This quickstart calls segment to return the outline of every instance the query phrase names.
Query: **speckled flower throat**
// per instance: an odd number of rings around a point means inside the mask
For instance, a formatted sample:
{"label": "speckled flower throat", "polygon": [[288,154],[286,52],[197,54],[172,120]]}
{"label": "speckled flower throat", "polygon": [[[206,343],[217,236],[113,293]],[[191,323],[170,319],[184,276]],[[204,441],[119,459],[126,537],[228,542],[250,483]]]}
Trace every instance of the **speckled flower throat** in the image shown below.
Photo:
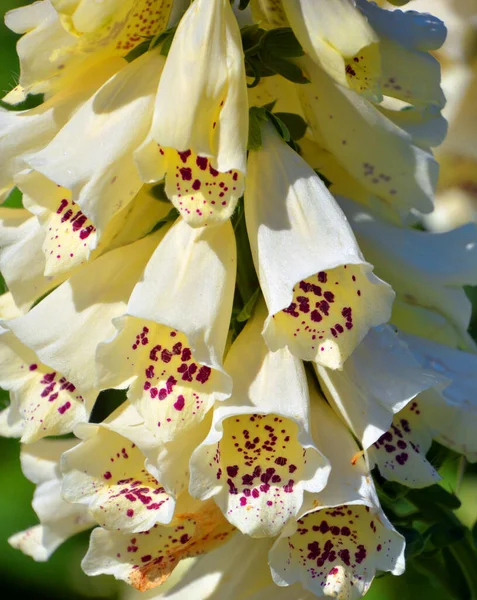
{"label": "speckled flower throat", "polygon": [[20,438],[22,470],[37,486],[33,503],[40,524],[11,536],[10,545],[43,562],[72,534],[93,529],[82,567],[87,575],[109,574],[130,585],[123,598],[139,598],[135,591],[158,587],[153,598],[177,600],[307,600],[322,596],[351,600],[365,595],[377,572],[403,573],[406,532],[415,531],[413,518],[403,517],[392,501],[405,496],[418,521],[441,476],[428,452],[432,445],[477,461],[477,404],[469,390],[476,383],[477,347],[467,332],[471,309],[462,286],[477,283],[477,230],[468,227],[438,236],[424,231],[419,218],[432,210],[438,167],[431,150],[444,138],[439,66],[432,54],[445,42],[446,26],[431,15],[385,8],[364,0],[42,0],[6,13],[6,24],[19,35],[20,82],[3,99],[12,107],[0,109],[0,199],[0,269],[7,285],[0,299],[0,386],[10,393],[10,403],[0,414],[0,434]]}

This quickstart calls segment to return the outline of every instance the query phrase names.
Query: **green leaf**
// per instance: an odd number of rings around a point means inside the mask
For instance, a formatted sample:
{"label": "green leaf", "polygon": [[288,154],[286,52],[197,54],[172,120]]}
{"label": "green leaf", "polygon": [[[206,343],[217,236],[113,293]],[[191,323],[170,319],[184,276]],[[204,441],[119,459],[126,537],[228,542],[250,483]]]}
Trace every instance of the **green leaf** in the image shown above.
{"label": "green leaf", "polygon": [[145,38],[143,42],[142,42],[134,48],[124,57],[127,62],[131,62],[145,53],[149,50],[151,43],[151,38]]}
{"label": "green leaf", "polygon": [[261,126],[261,122],[266,121],[267,119],[267,112],[264,108],[260,107],[251,107],[249,111],[249,127],[248,146],[248,150],[257,150],[261,148],[262,144]]}
{"label": "green leaf", "polygon": [[406,541],[406,547],[405,551],[406,559],[416,556],[422,553],[425,547],[425,538],[420,532],[415,529],[411,527],[397,526],[396,528],[401,535],[403,535]]}
{"label": "green leaf", "polygon": [[173,207],[165,217],[156,223],[156,224],[149,233],[148,235],[154,233],[160,229],[166,224],[171,221],[175,221],[180,215],[179,211],[174,207]]}
{"label": "green leaf", "polygon": [[260,295],[260,286],[255,291],[250,297],[243,308],[237,316],[236,319],[239,322],[244,322],[248,320],[251,316],[255,305]]}
{"label": "green leaf", "polygon": [[239,0],[238,7],[239,10],[244,10],[247,8],[250,1],[251,0]]}
{"label": "green leaf", "polygon": [[295,58],[303,56],[304,54],[303,50],[291,28],[287,27],[282,27],[280,28],[276,28],[266,32],[262,40],[262,46],[265,51],[278,58]]}
{"label": "green leaf", "polygon": [[421,505],[426,503],[430,506],[437,505],[453,510],[460,508],[461,502],[458,497],[452,494],[439,485],[435,484],[426,488],[411,490],[408,495],[410,501],[414,503],[416,501]]}
{"label": "green leaf", "polygon": [[291,139],[290,133],[286,125],[281,119],[277,117],[277,115],[267,111],[268,118],[274,126],[277,131],[284,141],[288,143]]}
{"label": "green leaf", "polygon": [[285,124],[289,132],[292,139],[297,140],[301,139],[305,134],[307,128],[307,124],[305,120],[299,115],[294,113],[279,112],[274,114],[278,119]]}
{"label": "green leaf", "polygon": [[264,62],[267,67],[288,80],[298,84],[305,84],[310,82],[304,75],[300,68],[295,64],[287,60],[271,55],[265,57],[261,52],[261,57],[263,57]]}
{"label": "green leaf", "polygon": [[154,197],[156,199],[159,201],[164,202],[170,202],[170,201],[165,192],[165,182],[163,181],[158,184],[153,186],[150,190],[150,192]]}
{"label": "green leaf", "polygon": [[464,538],[465,532],[464,527],[456,524],[446,523],[436,523],[430,527],[428,531],[429,537],[429,542],[436,548],[441,548],[449,546],[451,544]]}

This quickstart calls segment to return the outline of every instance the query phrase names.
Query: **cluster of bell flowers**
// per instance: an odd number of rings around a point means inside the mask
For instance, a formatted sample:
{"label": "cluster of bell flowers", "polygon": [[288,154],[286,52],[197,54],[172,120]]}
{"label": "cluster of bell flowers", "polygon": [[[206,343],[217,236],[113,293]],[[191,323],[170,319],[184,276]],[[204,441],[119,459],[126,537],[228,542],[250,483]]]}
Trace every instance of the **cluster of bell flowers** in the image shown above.
{"label": "cluster of bell flowers", "polygon": [[[20,83],[5,99],[13,104],[33,93],[44,93],[44,102],[32,110],[2,111],[0,190],[4,200],[15,186],[23,193],[23,208],[0,208],[0,268],[9,289],[0,299],[0,386],[10,392],[11,404],[0,415],[1,434],[22,439],[21,461],[25,475],[37,485],[33,502],[40,524],[11,537],[10,543],[38,560],[46,560],[66,538],[95,526],[82,567],[88,575],[111,574],[142,591],[163,584],[155,598],[308,598],[325,595],[346,599],[365,594],[377,570],[400,574],[404,568],[404,541],[381,509],[370,471],[376,466],[383,477],[415,488],[431,485],[440,478],[425,456],[433,439],[476,461],[477,403],[475,399],[476,346],[467,333],[471,307],[462,286],[477,283],[477,229],[472,224],[442,235],[413,229],[419,213],[431,212],[438,167],[431,150],[445,135],[439,65],[430,54],[445,41],[444,23],[427,14],[386,10],[364,0],[252,0],[244,12],[227,0],[110,0],[43,0],[7,14],[7,25],[19,33]],[[293,60],[308,82],[295,84],[278,75],[264,77],[248,91],[239,21],[243,28],[292,28],[305,53]],[[230,327],[244,247],[235,240],[243,223],[260,287],[247,299],[249,320],[237,337]],[[254,144],[248,146],[250,108],[274,104],[273,111],[294,113],[306,122],[306,133],[289,146],[270,111],[254,119]],[[109,389],[127,390],[127,399],[101,423],[89,422],[99,393]],[[170,49],[161,45],[161,33],[175,27]],[[162,181],[168,202],[157,200],[155,191]],[[234,218],[243,209],[244,221]]]}

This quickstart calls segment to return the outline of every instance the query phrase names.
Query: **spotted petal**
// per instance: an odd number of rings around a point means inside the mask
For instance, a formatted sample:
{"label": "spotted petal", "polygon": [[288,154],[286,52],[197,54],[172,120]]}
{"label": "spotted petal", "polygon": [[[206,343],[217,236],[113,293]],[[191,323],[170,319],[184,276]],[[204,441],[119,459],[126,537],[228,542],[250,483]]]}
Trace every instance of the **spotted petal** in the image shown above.
{"label": "spotted petal", "polygon": [[249,322],[232,347],[227,357],[226,368],[234,380],[233,396],[215,408],[211,432],[192,455],[190,493],[204,500],[213,496],[227,519],[244,533],[256,537],[275,536],[289,520],[297,516],[302,504],[304,491],[317,492],[325,487],[329,472],[328,462],[313,444],[308,427],[309,419],[309,403],[306,378],[302,363],[285,349],[273,353],[269,351],[260,334],[266,312],[263,307]]}
{"label": "spotted petal", "polygon": [[348,0],[282,0],[285,11],[296,36],[306,52],[313,60],[318,65],[339,83],[356,89],[378,99],[380,98],[378,80],[380,73],[380,50],[377,43],[379,39],[367,20],[354,4]]}
{"label": "spotted petal", "polygon": [[62,376],[74,387],[78,387],[86,401],[86,410],[90,410],[99,391],[94,382],[95,367],[95,352],[98,344],[114,334],[115,330],[111,320],[124,312],[128,298],[147,261],[155,248],[159,237],[155,234],[131,245],[122,247],[106,254],[84,267],[37,305],[26,315],[5,323],[23,344],[35,352],[39,360],[50,368],[52,379],[48,386]]}
{"label": "spotted petal", "polygon": [[342,417],[365,450],[387,432],[392,423],[393,415],[401,410],[419,393],[439,383],[439,378],[435,377],[431,371],[423,369],[404,343],[389,325],[370,330],[366,337],[345,363],[341,371],[317,367],[320,382],[331,405]]}
{"label": "spotted petal", "polygon": [[133,160],[133,151],[144,140],[151,123],[154,99],[164,60],[158,51],[151,51],[130,63],[105,83],[75,114],[46,148],[30,158],[29,163],[33,168],[61,186],[72,190],[72,198],[98,230],[98,238],[111,219],[134,198],[142,185]]}
{"label": "spotted petal", "polygon": [[93,531],[88,552],[82,563],[83,570],[89,575],[111,574],[142,591],[163,583],[182,559],[207,552],[224,543],[234,530],[223,517],[213,501],[203,503],[184,497],[178,506],[175,518],[169,527],[157,524],[147,532],[127,535],[98,528]]}
{"label": "spotted petal", "polygon": [[231,383],[222,366],[222,360],[228,329],[234,288],[236,261],[232,226],[228,222],[219,228],[193,229],[179,219],[167,234],[147,265],[143,278],[134,288],[124,318],[117,322],[118,331],[110,343],[101,346],[98,352],[99,370],[99,384],[102,388],[132,385],[127,395],[149,427],[162,442],[170,442],[179,435],[186,436],[198,425],[216,400],[222,400],[230,394]]}
{"label": "spotted petal", "polygon": [[310,84],[300,86],[298,90],[304,111],[313,133],[326,149],[334,155],[347,171],[372,193],[380,197],[387,205],[396,207],[404,214],[413,208],[425,213],[431,212],[433,205],[433,196],[437,180],[438,166],[431,153],[414,145],[411,136],[388,119],[366,99],[352,90],[339,85],[309,60],[301,59],[311,80]]}
{"label": "spotted petal", "polygon": [[[115,421],[129,420],[122,406],[101,425],[85,424],[75,430],[83,441],[62,456],[62,469],[64,476],[62,489],[64,498],[69,502],[86,505],[97,523],[106,529],[115,531],[120,530],[125,533],[149,530],[156,522],[167,523],[172,519],[175,501],[148,470],[145,463],[146,457],[136,444],[115,431]],[[157,442],[144,425],[138,425],[137,434],[149,447]]]}
{"label": "spotted petal", "polygon": [[255,266],[270,315],[265,325],[264,336],[271,351],[287,346],[293,354],[305,360],[313,360],[331,368],[340,368],[371,327],[385,322],[389,317],[393,293],[387,285],[373,275],[371,266],[364,261],[352,232],[344,216],[321,180],[303,160],[281,140],[271,125],[266,125],[262,130],[263,145],[260,150],[250,152],[248,181],[245,196],[245,210],[248,232]]}

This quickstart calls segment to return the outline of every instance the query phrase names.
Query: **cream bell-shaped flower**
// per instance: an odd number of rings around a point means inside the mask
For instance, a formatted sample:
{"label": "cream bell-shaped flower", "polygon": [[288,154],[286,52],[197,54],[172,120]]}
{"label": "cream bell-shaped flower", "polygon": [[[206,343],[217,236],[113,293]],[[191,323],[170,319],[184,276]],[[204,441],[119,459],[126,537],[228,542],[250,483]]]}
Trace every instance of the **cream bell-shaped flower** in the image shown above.
{"label": "cream bell-shaped flower", "polygon": [[[149,469],[141,445],[151,451],[157,441],[145,426],[137,423],[137,413],[132,406],[126,404],[117,409],[106,421],[98,425],[87,423],[81,424],[75,428],[75,434],[83,441],[63,455],[61,464],[63,474],[62,495],[69,502],[87,505],[91,515],[103,528],[124,533],[146,531],[153,527],[156,522],[169,523],[174,513],[175,501],[154,477],[153,469]],[[133,438],[140,442],[140,446],[118,432],[129,426],[134,432]]]}
{"label": "cream bell-shaped flower", "polygon": [[391,326],[382,326],[371,330],[344,364],[342,370],[331,370],[315,365],[322,388],[333,409],[341,416],[364,449],[368,448],[388,431],[392,423],[393,415],[399,412],[419,393],[440,383],[441,379],[431,371],[424,369]]}
{"label": "cream bell-shaped flower", "polygon": [[[461,347],[475,349],[475,344],[467,332],[471,316],[472,306],[462,286],[477,284],[477,228],[473,223],[439,235],[413,229],[397,227],[378,218],[370,210],[366,209],[350,200],[339,197],[338,202],[350,220],[364,254],[375,266],[378,273],[391,283],[400,301],[408,304],[412,307],[418,306],[443,316],[450,324],[459,340]],[[400,327],[405,327],[405,323],[397,322],[393,315],[393,323]]]}
{"label": "cream bell-shaped flower", "polygon": [[6,198],[15,185],[14,180],[15,175],[28,167],[26,161],[28,156],[38,151],[48,144],[51,140],[90,96],[108,79],[116,73],[126,63],[118,58],[106,61],[95,68],[89,70],[85,75],[85,79],[80,82],[76,81],[35,108],[22,111],[13,111],[0,108],[0,159],[2,166],[0,173],[0,202]]}
{"label": "cream bell-shaped flower", "polygon": [[61,544],[75,534],[92,527],[94,523],[84,507],[77,504],[71,504],[63,500],[60,493],[61,485],[61,477],[59,462],[62,453],[72,448],[76,444],[76,440],[42,440],[34,444],[22,447],[20,455],[22,470],[25,476],[36,485],[32,505],[39,519],[40,524],[15,534],[8,539],[10,545],[40,562],[46,561]]}
{"label": "cream bell-shaped flower", "polygon": [[21,442],[30,443],[50,435],[61,435],[71,432],[76,423],[87,420],[89,412],[81,390],[63,376],[41,362],[33,351],[22,343],[7,329],[0,327],[0,386],[10,393],[10,404],[2,413],[2,430],[6,431],[8,437],[21,437]]}
{"label": "cream bell-shaped flower", "polygon": [[166,235],[148,263],[141,280],[135,287],[123,316],[115,322],[116,329],[110,340],[99,347],[97,352],[98,384],[101,390],[110,387],[129,387],[128,398],[145,420],[146,426],[164,443],[186,439],[201,422],[216,400],[223,400],[231,394],[231,379],[224,371],[222,363],[233,299],[236,265],[236,249],[232,226],[228,221],[219,228],[192,229],[180,218]]}
{"label": "cream bell-shaped flower", "polygon": [[414,11],[388,10],[366,0],[357,0],[356,3],[369,24],[378,36],[381,61],[381,90],[383,95],[397,99],[413,106],[418,110],[441,109],[445,103],[445,97],[440,87],[440,64],[429,52],[439,49],[445,41],[447,31],[443,21],[429,14],[421,14]]}
{"label": "cream bell-shaped flower", "polygon": [[[419,400],[412,400],[405,408],[395,415],[391,426],[367,451],[367,456],[371,467],[377,466],[381,475],[387,480],[394,481],[406,486],[416,488],[422,488],[438,482],[441,478],[430,462],[426,458],[426,454],[432,443],[432,434],[430,429],[421,413]],[[429,390],[433,394],[434,390]]]}
{"label": "cream bell-shaped flower", "polygon": [[436,387],[420,393],[410,406],[428,428],[434,438],[442,444],[467,457],[470,462],[477,462],[477,447],[475,433],[477,422],[477,401],[475,393],[475,382],[477,362],[476,355],[449,347],[411,334],[402,334],[413,354],[425,369],[433,370],[448,380],[449,384],[445,387]]}
{"label": "cream bell-shaped flower", "polygon": [[379,38],[353,0],[282,0],[283,7],[293,30],[303,48],[311,59],[337,82],[356,91],[379,101],[380,97],[379,81],[380,73],[380,53]]}
{"label": "cream bell-shaped flower", "polygon": [[125,581],[142,592],[165,582],[181,560],[206,553],[223,544],[233,534],[234,529],[225,519],[213,500],[202,502],[193,499],[185,493],[178,500],[174,519],[168,526],[156,524],[148,531],[134,534],[125,534],[119,531],[110,531],[100,528],[93,529],[88,552],[82,561],[82,569],[89,575],[112,574],[117,579]]}
{"label": "cream bell-shaped flower", "polygon": [[66,275],[79,266],[107,251],[132,242],[142,237],[152,230],[156,223],[166,216],[170,208],[169,203],[157,201],[147,187],[143,186],[133,200],[129,203],[109,221],[99,242],[97,229],[72,199],[71,191],[56,184],[38,172],[29,170],[17,176],[16,182],[23,195],[23,205],[36,216],[44,232],[42,247],[45,262],[44,269],[44,277],[51,278]]}
{"label": "cream bell-shaped flower", "polygon": [[191,494],[203,500],[213,497],[227,519],[243,533],[256,537],[272,537],[278,534],[285,524],[296,517],[302,505],[304,491],[318,492],[325,487],[330,469],[328,462],[312,442],[310,431],[309,401],[305,371],[302,362],[284,348],[274,352],[269,351],[261,335],[266,309],[261,305],[232,346],[224,366],[235,382],[231,398],[216,406],[210,433],[193,454],[191,460],[191,478],[189,488]]}
{"label": "cream bell-shaped flower", "polygon": [[25,428],[22,440],[29,443],[46,435],[57,435],[70,432],[76,423],[86,421],[99,391],[94,381],[95,367],[95,352],[98,344],[114,334],[115,330],[112,319],[124,313],[130,293],[161,236],[159,232],[129,246],[125,246],[106,254],[86,266],[50,294],[25,315],[3,323],[10,331],[5,333],[3,351],[2,386],[15,392],[14,397],[24,413]]}
{"label": "cream bell-shaped flower", "polygon": [[340,368],[371,327],[388,321],[394,293],[389,286],[373,275],[372,266],[364,261],[348,222],[321,180],[299,155],[282,141],[270,123],[262,128],[262,148],[250,152],[245,200],[245,213],[248,233],[255,266],[269,312],[263,334],[270,349],[274,351],[287,346],[292,353],[303,360],[312,360],[330,368]]}
{"label": "cream bell-shaped flower", "polygon": [[337,83],[309,59],[305,57],[299,61],[312,82],[297,88],[306,117],[314,136],[321,146],[334,155],[339,163],[362,185],[379,198],[393,210],[397,209],[404,216],[413,208],[427,214],[433,207],[433,197],[438,175],[438,165],[431,152],[414,144],[411,136],[407,131],[396,124],[365,98],[354,91]]}
{"label": "cream bell-shaped flower", "polygon": [[220,224],[231,216],[239,199],[243,193],[248,133],[248,113],[246,80],[240,31],[228,0],[195,0],[182,18],[175,34],[159,84],[151,130],[148,138],[135,155],[139,170],[145,182],[158,181],[166,174],[166,193],[187,223],[194,227]]}
{"label": "cream bell-shaped flower", "polygon": [[305,510],[296,524],[290,523],[283,531],[269,553],[269,562],[275,583],[281,586],[287,586],[297,582],[316,596],[329,596],[349,600],[359,598],[367,592],[377,570],[389,571],[397,575],[404,571],[404,539],[394,530],[381,509],[373,483],[364,459],[352,460],[358,448],[349,432],[327,405],[322,397],[310,389],[315,437],[329,458],[332,466],[329,482],[322,492],[309,498],[309,509]]}
{"label": "cream bell-shaped flower", "polygon": [[155,94],[165,58],[156,49],[143,55],[127,65],[105,83],[75,114],[45,148],[31,157],[28,162],[31,167],[59,185],[72,191],[72,199],[97,228],[97,242],[111,219],[133,199],[143,185],[133,161],[133,152],[144,140],[151,123]]}
{"label": "cream bell-shaped flower", "polygon": [[125,56],[146,38],[161,32],[167,25],[173,0],[116,0],[98,3],[94,0],[43,0],[11,11],[6,14],[6,25],[17,34],[24,34],[17,44],[17,50],[20,60],[20,82],[3,100],[13,104],[24,100],[28,93],[43,93],[49,98],[52,94],[75,81],[85,82],[88,69],[114,57]]}

